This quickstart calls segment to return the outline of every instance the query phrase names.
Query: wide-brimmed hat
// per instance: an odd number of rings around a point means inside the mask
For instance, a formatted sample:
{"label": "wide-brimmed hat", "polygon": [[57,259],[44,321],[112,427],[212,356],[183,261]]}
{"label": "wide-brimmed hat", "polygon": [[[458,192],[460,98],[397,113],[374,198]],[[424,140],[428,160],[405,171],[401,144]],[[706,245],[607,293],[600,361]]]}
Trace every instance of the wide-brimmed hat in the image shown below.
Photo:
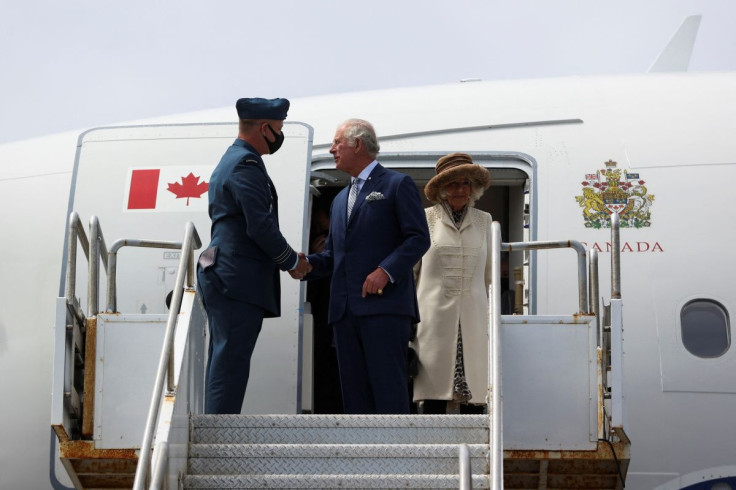
{"label": "wide-brimmed hat", "polygon": [[491,176],[489,171],[481,165],[474,164],[470,155],[463,153],[454,153],[443,156],[439,159],[436,165],[436,174],[426,185],[424,190],[426,198],[433,202],[440,202],[440,190],[447,184],[451,182],[462,178],[466,178],[474,182],[485,190],[489,188],[491,183]]}

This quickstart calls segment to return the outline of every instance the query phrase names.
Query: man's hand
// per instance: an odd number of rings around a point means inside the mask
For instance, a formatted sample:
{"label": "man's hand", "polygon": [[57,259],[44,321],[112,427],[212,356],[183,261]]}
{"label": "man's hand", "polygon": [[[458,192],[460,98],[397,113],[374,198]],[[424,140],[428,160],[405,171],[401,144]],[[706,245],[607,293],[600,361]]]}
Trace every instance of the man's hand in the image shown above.
{"label": "man's hand", "polygon": [[383,290],[389,281],[389,275],[380,267],[367,276],[362,288],[362,297],[365,298],[367,294],[376,294],[381,295],[383,294]]}
{"label": "man's hand", "polygon": [[298,255],[299,259],[296,267],[289,271],[290,276],[295,279],[300,280],[307,274],[312,271],[312,266],[308,261],[305,254],[300,252]]}

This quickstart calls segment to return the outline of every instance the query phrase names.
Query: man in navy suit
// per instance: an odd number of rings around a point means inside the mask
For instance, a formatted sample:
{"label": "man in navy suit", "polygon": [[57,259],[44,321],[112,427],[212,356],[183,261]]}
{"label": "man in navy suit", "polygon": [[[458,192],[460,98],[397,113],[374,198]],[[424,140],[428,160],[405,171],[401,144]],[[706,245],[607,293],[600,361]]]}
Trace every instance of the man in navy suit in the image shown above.
{"label": "man in navy suit", "polygon": [[291,248],[279,230],[277,193],[260,155],[276,153],[284,139],[282,128],[289,106],[288,99],[238,99],[236,106],[239,118],[238,138],[227,150],[212,175],[209,184],[209,214],[212,222],[210,246],[200,255],[198,263],[198,283],[207,312],[210,334],[209,356],[206,376],[205,413],[240,413],[248,381],[251,358],[264,318],[280,316],[280,285],[279,270],[290,271],[296,278],[308,271],[310,265]]}
{"label": "man in navy suit", "polygon": [[351,175],[351,185],[339,193],[332,203],[329,234],[323,252],[309,255],[308,259],[313,268],[307,279],[317,278],[332,274],[329,313],[329,323],[333,326],[345,413],[409,413],[406,359],[411,325],[419,320],[413,269],[430,245],[428,226],[417,187],[409,176],[382,167],[376,159],[380,148],[372,125],[365,120],[351,119],[338,126],[330,151],[338,169]]}

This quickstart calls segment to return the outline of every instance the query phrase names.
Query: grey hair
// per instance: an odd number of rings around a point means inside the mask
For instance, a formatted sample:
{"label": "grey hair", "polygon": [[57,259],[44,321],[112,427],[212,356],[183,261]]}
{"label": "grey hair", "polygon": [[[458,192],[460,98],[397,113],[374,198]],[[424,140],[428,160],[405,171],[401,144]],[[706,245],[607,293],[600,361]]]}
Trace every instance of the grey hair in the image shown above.
{"label": "grey hair", "polygon": [[[482,185],[477,182],[473,180],[470,180],[472,189],[469,197],[468,206],[470,207],[474,207],[476,201],[482,196],[485,191]],[[447,201],[447,196],[446,185],[441,187],[439,191],[439,197],[441,201]]]}
{"label": "grey hair", "polygon": [[360,119],[349,119],[343,123],[344,128],[345,126],[344,137],[348,140],[348,144],[351,148],[355,146],[355,140],[360,139],[365,147],[369,156],[375,158],[378,154],[380,150],[380,146],[373,126],[367,121]]}

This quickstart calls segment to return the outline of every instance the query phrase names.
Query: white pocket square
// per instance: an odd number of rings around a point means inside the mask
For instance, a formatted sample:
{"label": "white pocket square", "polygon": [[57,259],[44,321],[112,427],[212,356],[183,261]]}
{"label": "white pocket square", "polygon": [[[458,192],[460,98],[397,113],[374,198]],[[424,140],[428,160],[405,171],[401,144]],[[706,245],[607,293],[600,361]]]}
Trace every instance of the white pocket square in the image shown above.
{"label": "white pocket square", "polygon": [[373,201],[385,199],[384,195],[380,192],[374,191],[369,194],[365,199],[367,201]]}

